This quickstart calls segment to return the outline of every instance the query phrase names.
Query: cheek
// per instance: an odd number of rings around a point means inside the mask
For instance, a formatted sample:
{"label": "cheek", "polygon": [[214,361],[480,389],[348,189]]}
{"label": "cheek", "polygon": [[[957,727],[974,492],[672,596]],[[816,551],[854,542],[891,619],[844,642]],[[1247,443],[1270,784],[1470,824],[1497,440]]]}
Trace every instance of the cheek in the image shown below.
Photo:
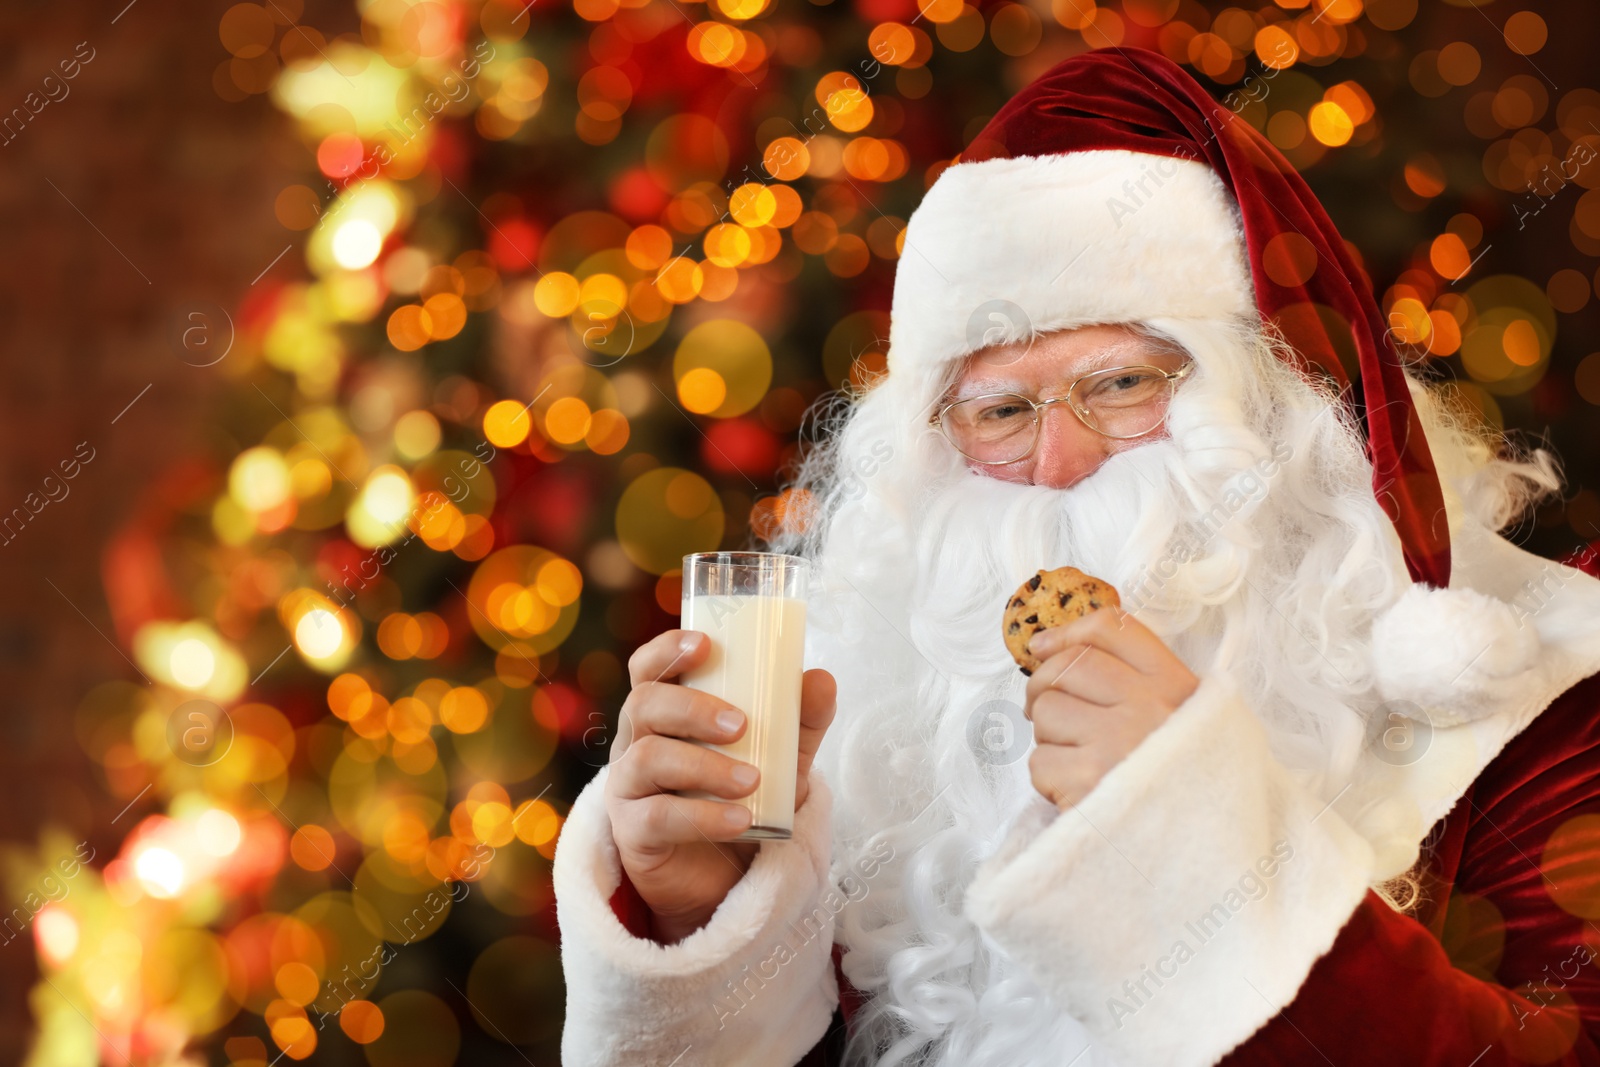
{"label": "cheek", "polygon": [[1108,455],[1122,452],[1151,442],[1169,439],[1170,434],[1164,423],[1155,430],[1141,437],[1122,440],[1114,440],[1110,439],[1111,447]]}
{"label": "cheek", "polygon": [[1024,469],[1025,464],[1014,464],[1003,466],[996,466],[973,463],[969,461],[967,465],[969,471],[977,475],[1006,482],[1022,484],[1027,483],[1029,479],[1027,473]]}

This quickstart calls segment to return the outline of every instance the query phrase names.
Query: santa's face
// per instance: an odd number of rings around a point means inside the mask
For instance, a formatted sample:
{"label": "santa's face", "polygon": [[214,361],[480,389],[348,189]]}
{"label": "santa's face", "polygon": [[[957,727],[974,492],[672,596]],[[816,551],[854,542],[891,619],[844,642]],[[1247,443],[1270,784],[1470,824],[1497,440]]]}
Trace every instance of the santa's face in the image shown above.
{"label": "santa's face", "polygon": [[[1125,326],[1110,323],[1054,332],[1029,342],[993,346],[974,353],[937,407],[970,401],[942,418],[942,430],[961,448],[964,422],[955,416],[985,402],[974,399],[1011,392],[1043,404],[1037,412],[1032,448],[1013,462],[982,462],[967,456],[969,470],[1002,481],[1061,489],[1071,487],[1094,473],[1110,456],[1167,435],[1162,422],[1170,392],[1164,387],[1151,389],[1148,399],[1130,408],[1117,408],[1116,418],[1134,420],[1130,426],[1097,425],[1088,398],[1125,392],[1132,378],[1117,374],[1118,368],[1153,367],[1166,372],[1177,371],[1187,360],[1183,354]],[[1110,436],[1123,431],[1142,431],[1135,436]]]}

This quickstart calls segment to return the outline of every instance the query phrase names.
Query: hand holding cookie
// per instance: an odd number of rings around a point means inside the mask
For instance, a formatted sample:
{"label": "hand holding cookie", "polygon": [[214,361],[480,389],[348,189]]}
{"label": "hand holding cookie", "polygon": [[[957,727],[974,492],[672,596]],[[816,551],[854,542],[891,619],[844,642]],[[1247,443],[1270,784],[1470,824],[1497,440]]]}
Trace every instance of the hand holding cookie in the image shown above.
{"label": "hand holding cookie", "polygon": [[1157,635],[1122,609],[1116,591],[1108,584],[1069,567],[1034,575],[1008,602],[1004,623],[1007,645],[1029,679],[1023,713],[1033,722],[1036,745],[1028,760],[1034,788],[1064,812],[1078,803],[1196,690],[1200,681]]}

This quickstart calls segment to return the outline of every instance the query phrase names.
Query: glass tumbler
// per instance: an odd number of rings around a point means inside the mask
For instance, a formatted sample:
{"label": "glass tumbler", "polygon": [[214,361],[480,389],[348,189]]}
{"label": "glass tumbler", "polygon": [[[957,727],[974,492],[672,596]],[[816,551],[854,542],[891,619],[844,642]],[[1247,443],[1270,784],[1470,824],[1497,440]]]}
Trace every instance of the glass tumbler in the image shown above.
{"label": "glass tumbler", "polygon": [[681,790],[681,796],[742,804],[751,811],[751,824],[738,840],[787,839],[792,836],[795,802],[807,587],[810,564],[804,558],[776,553],[724,551],[689,554],[683,558],[682,628],[707,634],[711,650],[702,665],[680,676],[680,684],[712,694],[739,708],[748,717],[745,732],[734,743],[723,745],[694,741],[759,767],[761,777],[754,793],[732,800],[701,790]]}

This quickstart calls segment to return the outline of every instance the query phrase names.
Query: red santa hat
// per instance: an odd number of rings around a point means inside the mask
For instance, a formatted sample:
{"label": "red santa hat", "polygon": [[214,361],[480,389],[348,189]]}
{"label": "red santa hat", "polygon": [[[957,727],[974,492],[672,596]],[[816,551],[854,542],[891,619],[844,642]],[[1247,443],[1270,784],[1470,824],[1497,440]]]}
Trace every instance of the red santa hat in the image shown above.
{"label": "red santa hat", "polygon": [[1253,314],[1276,327],[1292,346],[1299,371],[1332,379],[1365,435],[1376,498],[1395,527],[1413,585],[1374,625],[1374,672],[1383,698],[1425,708],[1433,725],[1450,725],[1491,715],[1532,671],[1540,643],[1509,603],[1465,588],[1451,589],[1451,535],[1440,480],[1399,355],[1388,335],[1369,280],[1306,182],[1263,135],[1213,98],[1174,62],[1145,49],[1092,50],[1057,64],[1015,95],[934,183],[909,221],[895,283],[888,362],[890,374],[930,370],[994,343],[1090,324],[1177,318],[1249,321]]}
{"label": "red santa hat", "polygon": [[1370,283],[1309,186],[1263,135],[1211,97],[1190,75],[1159,53],[1111,47],[1063,60],[1014,96],[935,182],[908,223],[892,307],[889,368],[951,361],[994,342],[991,322],[1013,320],[1041,333],[1088,324],[1159,318],[1237,319],[1256,314],[1280,329],[1301,360],[1300,370],[1333,378],[1365,431],[1377,498],[1396,527],[1412,579],[1443,589],[1450,581],[1450,545],[1442,489],[1397,351],[1387,333]]}

